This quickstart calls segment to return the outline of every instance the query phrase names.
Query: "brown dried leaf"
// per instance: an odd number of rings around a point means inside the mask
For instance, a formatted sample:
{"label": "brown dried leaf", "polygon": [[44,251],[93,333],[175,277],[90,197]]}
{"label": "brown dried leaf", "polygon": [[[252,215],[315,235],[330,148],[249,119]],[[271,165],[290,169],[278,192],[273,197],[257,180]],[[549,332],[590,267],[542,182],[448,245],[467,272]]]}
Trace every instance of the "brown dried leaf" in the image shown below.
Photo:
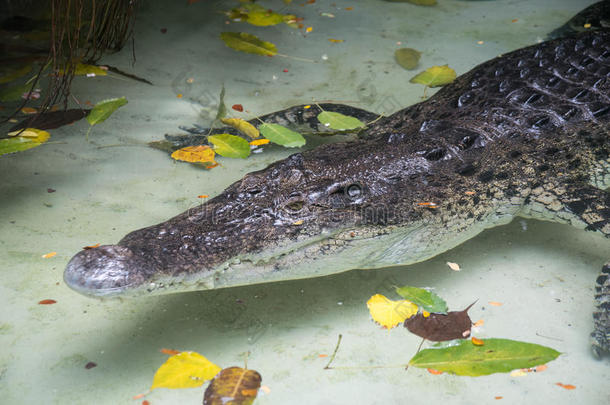
{"label": "brown dried leaf", "polygon": [[444,341],[456,339],[462,339],[469,336],[472,322],[467,312],[474,303],[462,311],[451,311],[446,314],[432,313],[426,317],[422,312],[410,318],[405,320],[404,325],[411,333],[431,341]]}
{"label": "brown dried leaf", "polygon": [[260,374],[253,370],[245,369],[238,367],[230,367],[224,369],[216,375],[205,391],[203,405],[224,405],[229,403],[236,405],[248,405],[252,404],[256,396],[261,385],[262,378]]}

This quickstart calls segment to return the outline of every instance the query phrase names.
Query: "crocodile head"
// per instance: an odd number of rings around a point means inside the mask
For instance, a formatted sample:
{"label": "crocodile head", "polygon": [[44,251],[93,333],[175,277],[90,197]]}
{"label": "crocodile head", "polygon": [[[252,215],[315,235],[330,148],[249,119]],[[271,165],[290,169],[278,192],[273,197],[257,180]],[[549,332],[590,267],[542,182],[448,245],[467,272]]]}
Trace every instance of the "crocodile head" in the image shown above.
{"label": "crocodile head", "polygon": [[[426,159],[416,156],[409,158],[383,144],[361,140],[352,142],[327,145],[312,151],[296,154],[261,171],[250,173],[214,198],[163,223],[131,232],[116,245],[108,245],[81,251],[70,260],[63,278],[71,288],[86,295],[100,297],[149,294],[214,288],[317,276],[357,268],[380,267],[392,262],[392,243],[388,237],[394,227],[405,230],[398,225],[416,213],[407,208],[398,210],[398,206],[407,207],[416,195],[403,196],[405,180],[410,183],[410,190],[418,190],[419,173],[427,167]],[[385,236],[387,245],[365,243]]]}

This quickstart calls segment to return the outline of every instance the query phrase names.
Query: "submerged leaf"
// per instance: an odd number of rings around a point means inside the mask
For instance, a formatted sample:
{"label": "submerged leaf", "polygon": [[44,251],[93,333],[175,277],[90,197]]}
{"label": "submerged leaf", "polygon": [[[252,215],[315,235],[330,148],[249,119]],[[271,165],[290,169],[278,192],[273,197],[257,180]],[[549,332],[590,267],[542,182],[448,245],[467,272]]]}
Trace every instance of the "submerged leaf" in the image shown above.
{"label": "submerged leaf", "polygon": [[215,153],[213,149],[209,146],[205,145],[200,145],[198,146],[191,146],[187,147],[174,151],[171,155],[172,159],[179,160],[189,162],[214,162]]}
{"label": "submerged leaf", "polygon": [[39,115],[25,119],[11,128],[11,131],[14,131],[33,126],[39,129],[47,130],[48,129],[54,129],[74,122],[83,118],[89,113],[90,109],[67,109],[69,110],[55,111],[46,111]]}
{"label": "submerged leaf", "polygon": [[254,35],[242,32],[222,32],[220,35],[225,44],[231,48],[240,51],[261,55],[272,56],[278,53],[275,45],[269,42],[263,41]]}
{"label": "submerged leaf", "polygon": [[229,367],[224,369],[216,375],[205,391],[203,405],[224,405],[228,404],[239,405],[248,405],[252,404],[257,395],[258,390],[261,386],[262,378],[260,374],[254,370],[245,369],[238,367]]}
{"label": "submerged leaf", "polygon": [[7,87],[0,90],[0,101],[3,102],[16,101],[22,99],[24,94],[30,92],[32,85],[30,84],[21,84],[18,85]]}
{"label": "submerged leaf", "polygon": [[420,313],[404,321],[404,326],[412,333],[423,338],[433,341],[446,341],[456,339],[462,339],[469,336],[472,322],[467,312],[474,303],[462,311],[453,311],[446,314],[430,313],[428,314]]}
{"label": "submerged leaf", "polygon": [[40,145],[48,140],[50,136],[48,132],[32,128],[27,128],[21,132],[17,131],[9,133],[12,137],[4,139],[0,139],[0,156],[6,154],[26,150]]}
{"label": "submerged leaf", "polygon": [[349,130],[358,128],[365,127],[365,124],[357,118],[345,115],[340,113],[324,111],[317,115],[317,119],[326,126],[336,130]]}
{"label": "submerged leaf", "polygon": [[219,97],[219,103],[218,110],[215,117],[215,120],[219,120],[225,117],[227,113],[227,109],[225,103],[224,104],[225,90],[224,85],[223,83]]}
{"label": "submerged leaf", "polygon": [[504,339],[491,339],[485,339],[483,346],[474,345],[470,340],[463,340],[457,345],[439,349],[426,349],[419,352],[410,360],[409,365],[422,368],[428,368],[464,376],[479,376],[502,372],[509,372],[514,369],[527,368],[546,363],[558,357],[560,353],[551,348],[535,344]]}
{"label": "submerged leaf", "polygon": [[125,97],[121,97],[102,101],[94,106],[87,117],[87,121],[88,121],[90,125],[95,125],[106,120],[116,110],[120,107],[128,103]]}
{"label": "submerged leaf", "polygon": [[403,300],[393,301],[380,294],[375,294],[367,302],[367,306],[374,321],[388,329],[395,327],[406,319],[416,314],[418,309],[416,305],[409,301]]}
{"label": "submerged leaf", "polygon": [[410,81],[412,83],[416,83],[423,84],[430,87],[439,87],[450,83],[454,81],[456,77],[456,72],[447,65],[441,66],[433,66],[420,73],[413,77]]}
{"label": "submerged leaf", "polygon": [[8,83],[21,77],[25,75],[31,71],[33,65],[25,65],[18,67],[11,67],[3,68],[0,72],[0,84]]}
{"label": "submerged leaf", "polygon": [[214,145],[214,151],[222,156],[232,158],[247,158],[250,153],[250,145],[246,140],[238,136],[227,134],[221,134],[217,135],[208,136],[208,141]]}
{"label": "submerged leaf", "polygon": [[305,145],[306,141],[301,134],[298,133],[278,124],[266,123],[259,126],[259,129],[264,137],[268,139],[273,143],[287,147],[300,147]]}
{"label": "submerged leaf", "polygon": [[421,52],[418,51],[412,48],[400,48],[395,51],[395,58],[398,64],[407,70],[411,70],[416,68],[419,62],[421,56]]}
{"label": "submerged leaf", "polygon": [[405,286],[396,288],[396,293],[404,298],[411,301],[418,306],[429,312],[446,314],[448,308],[446,302],[441,297],[434,293],[424,289],[410,286]]}
{"label": "submerged leaf", "polygon": [[260,134],[258,129],[248,122],[242,119],[238,118],[221,118],[221,122],[234,128],[251,138],[254,139],[259,138]]}
{"label": "submerged leaf", "polygon": [[195,352],[182,352],[169,358],[157,371],[153,379],[151,390],[157,388],[191,388],[201,386],[204,382],[213,378],[222,368],[210,362],[207,358]]}

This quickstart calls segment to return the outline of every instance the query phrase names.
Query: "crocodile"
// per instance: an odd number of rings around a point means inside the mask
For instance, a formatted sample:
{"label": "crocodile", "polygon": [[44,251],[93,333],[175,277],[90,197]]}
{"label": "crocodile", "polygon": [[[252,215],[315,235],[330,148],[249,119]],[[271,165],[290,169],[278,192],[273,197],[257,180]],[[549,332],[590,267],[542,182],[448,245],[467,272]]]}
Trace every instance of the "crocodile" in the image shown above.
{"label": "crocodile", "polygon": [[[133,296],[210,289],[283,280],[314,277],[356,269],[372,269],[420,262],[451,249],[486,229],[504,224],[519,216],[565,223],[610,237],[610,69],[610,31],[602,29],[544,42],[499,56],[472,69],[428,99],[385,117],[346,105],[332,104],[297,106],[261,117],[266,122],[321,131],[325,130],[315,117],[321,110],[338,112],[372,122],[358,133],[357,139],[328,144],[296,154],[244,177],[207,202],[159,224],[131,232],[118,243],[81,251],[70,260],[64,274],[65,283],[76,291],[91,297]],[[610,349],[610,266],[605,266],[597,280],[592,347],[598,357]]]}

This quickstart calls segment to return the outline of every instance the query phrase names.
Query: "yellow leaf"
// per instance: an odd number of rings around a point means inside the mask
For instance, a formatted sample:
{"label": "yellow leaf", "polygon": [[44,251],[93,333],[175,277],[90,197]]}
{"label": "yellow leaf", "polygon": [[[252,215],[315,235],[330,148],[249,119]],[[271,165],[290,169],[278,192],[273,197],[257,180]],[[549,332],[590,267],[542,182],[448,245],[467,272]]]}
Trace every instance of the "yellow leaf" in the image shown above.
{"label": "yellow leaf", "polygon": [[172,159],[179,160],[189,162],[214,162],[215,153],[213,149],[209,146],[205,145],[201,145],[197,146],[190,146],[174,151],[171,155]]}
{"label": "yellow leaf", "polygon": [[190,388],[202,386],[205,381],[210,380],[222,369],[220,367],[212,363],[203,356],[195,352],[182,352],[169,358],[157,371],[153,379],[151,390],[157,388]]}
{"label": "yellow leaf", "polygon": [[251,138],[254,139],[258,138],[260,135],[258,129],[248,122],[242,119],[238,118],[221,118],[221,122],[234,128]]}
{"label": "yellow leaf", "polygon": [[407,300],[401,300],[393,301],[380,294],[376,294],[367,301],[367,305],[374,321],[387,328],[390,329],[396,326],[417,313],[418,309],[418,306]]}
{"label": "yellow leaf", "polygon": [[21,110],[22,113],[27,114],[33,114],[37,113],[37,109],[36,108],[28,107],[23,107]]}
{"label": "yellow leaf", "polygon": [[430,87],[437,87],[445,85],[450,83],[454,81],[456,77],[456,72],[447,65],[441,66],[433,66],[420,73],[413,77],[410,81],[412,83],[416,83],[423,84]]}
{"label": "yellow leaf", "polygon": [[250,142],[249,143],[250,145],[257,146],[268,144],[271,141],[268,139],[257,139]]}

